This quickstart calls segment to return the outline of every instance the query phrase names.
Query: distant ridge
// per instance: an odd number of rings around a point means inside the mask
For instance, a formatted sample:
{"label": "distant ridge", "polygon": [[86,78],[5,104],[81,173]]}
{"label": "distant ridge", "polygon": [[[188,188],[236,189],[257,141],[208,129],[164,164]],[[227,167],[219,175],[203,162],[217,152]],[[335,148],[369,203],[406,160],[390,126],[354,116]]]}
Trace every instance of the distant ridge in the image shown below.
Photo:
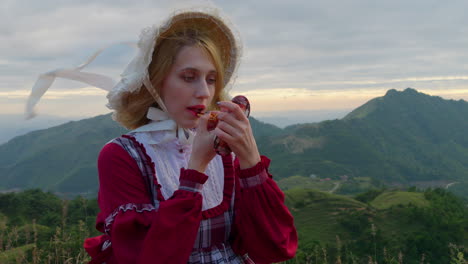
{"label": "distant ridge", "polygon": [[[463,100],[445,100],[439,97],[421,93],[413,89],[409,88],[403,91],[390,90],[382,97],[375,98],[357,108],[342,119],[290,126],[283,129],[259,121],[254,118],[250,119],[260,151],[272,159],[270,171],[276,179],[297,175],[306,176],[314,175],[320,178],[339,178],[345,175],[349,177],[371,177],[376,183],[395,184],[410,184],[414,182],[441,181],[468,182],[468,103]],[[15,138],[0,146],[0,190],[34,188],[66,193],[96,193],[97,187],[96,159],[100,149],[108,140],[127,132],[107,115],[67,123],[56,127],[32,132]]]}
{"label": "distant ridge", "polygon": [[431,96],[409,88],[402,91],[390,90],[382,97],[375,98],[354,110],[341,120],[326,121],[316,124],[307,124],[292,126],[285,129],[287,137],[271,138],[272,146],[264,145],[264,152],[282,162],[272,163],[272,169],[282,176],[295,175],[307,176],[313,174],[323,177],[338,177],[343,174],[352,177],[366,176],[384,183],[399,183],[406,184],[417,181],[426,181],[441,180],[450,181],[456,179],[468,180],[468,103],[463,100],[446,100],[436,96]]}
{"label": "distant ridge", "polygon": [[51,128],[31,132],[25,135],[19,136],[0,146],[0,185],[1,189],[28,188],[40,188],[53,191],[78,193],[83,192],[93,192],[97,191],[96,164],[97,156],[101,148],[107,141],[127,131],[111,119],[110,114],[77,121],[73,121]]}
{"label": "distant ridge", "polygon": [[[82,194],[96,193],[98,186],[98,181],[96,163],[100,149],[110,140],[128,132],[111,118],[111,113],[77,121],[73,121],[51,128],[35,131],[19,136],[0,146],[0,190],[18,190],[30,188],[39,188],[61,193]],[[251,118],[251,124],[255,134],[259,137],[278,134],[283,131],[275,126],[263,123]]]}

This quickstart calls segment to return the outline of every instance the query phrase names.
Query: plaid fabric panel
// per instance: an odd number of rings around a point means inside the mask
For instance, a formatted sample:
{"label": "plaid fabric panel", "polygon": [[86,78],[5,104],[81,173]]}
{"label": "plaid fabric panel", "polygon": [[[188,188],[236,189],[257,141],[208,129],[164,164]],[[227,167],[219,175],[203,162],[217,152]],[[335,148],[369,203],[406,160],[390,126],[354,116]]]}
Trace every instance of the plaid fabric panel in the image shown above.
{"label": "plaid fabric panel", "polygon": [[180,180],[180,184],[179,189],[189,191],[201,193],[203,186],[204,185],[196,182],[195,182],[187,180]]}
{"label": "plaid fabric panel", "polygon": [[214,247],[209,251],[193,251],[189,258],[188,264],[241,264],[248,263],[246,264],[254,263],[247,257],[242,257],[235,254],[229,244],[222,244],[218,247]]}
{"label": "plaid fabric panel", "polygon": [[[201,221],[196,240],[194,244],[194,248],[188,262],[190,264],[220,264],[224,263],[235,264],[255,264],[247,255],[243,256],[236,255],[227,241],[229,240],[234,213],[233,209],[234,201],[234,196],[231,201],[231,207],[225,212],[215,217],[209,218]],[[157,210],[159,207],[158,192],[153,179],[156,177],[154,169],[154,165],[143,147],[130,134],[110,141],[122,146],[137,163],[142,174],[147,187],[153,198],[154,205],[147,204],[143,205],[131,204],[122,205],[106,218],[106,233],[110,229],[113,222],[118,213],[123,211],[132,210],[139,212]],[[268,176],[265,170],[261,174],[241,180],[241,187],[251,187],[263,183]],[[180,181],[180,189],[195,192],[201,192],[203,185],[198,183],[186,180]]]}
{"label": "plaid fabric panel", "polygon": [[217,264],[226,263],[233,264],[237,263],[250,264],[255,264],[247,255],[241,256],[236,255],[227,241],[230,235],[233,217],[232,206],[228,211],[218,216],[206,219],[201,221],[196,241],[195,240],[194,248],[188,262],[190,264]]}
{"label": "plaid fabric panel", "polygon": [[152,198],[154,206],[157,208],[159,207],[159,201],[157,198],[157,192],[154,180],[156,176],[155,175],[154,165],[149,157],[146,153],[146,151],[142,145],[138,144],[134,138],[130,135],[125,135],[115,139],[110,142],[120,145],[136,162],[141,172],[146,186],[148,191]]}
{"label": "plaid fabric panel", "polygon": [[260,174],[253,176],[245,178],[240,178],[240,184],[242,188],[248,188],[256,186],[261,184],[267,180],[268,179],[268,175],[265,169]]}
{"label": "plaid fabric panel", "polygon": [[220,245],[224,243],[228,240],[230,234],[231,226],[232,219],[229,212],[226,212],[218,216],[206,219],[201,221],[196,240],[194,244],[194,249],[210,249],[214,245]]}

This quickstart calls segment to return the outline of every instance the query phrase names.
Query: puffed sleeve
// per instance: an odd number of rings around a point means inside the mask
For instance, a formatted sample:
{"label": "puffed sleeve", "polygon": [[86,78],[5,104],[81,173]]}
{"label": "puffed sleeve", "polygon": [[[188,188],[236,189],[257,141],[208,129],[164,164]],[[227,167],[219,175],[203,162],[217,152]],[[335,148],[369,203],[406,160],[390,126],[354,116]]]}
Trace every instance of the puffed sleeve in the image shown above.
{"label": "puffed sleeve", "polygon": [[297,233],[294,224],[292,215],[284,203],[284,194],[278,187],[268,170],[270,160],[263,155],[260,162],[255,166],[248,169],[240,170],[238,164],[236,172],[237,182],[235,206],[235,215],[233,233],[233,248],[236,253],[242,255],[247,253],[252,260],[256,263],[267,263],[283,261],[294,257],[298,243]]}
{"label": "puffed sleeve", "polygon": [[180,182],[180,187],[169,200],[160,202],[157,208],[152,204],[140,171],[136,162],[123,148],[114,143],[109,143],[101,151],[98,161],[98,167],[100,184],[98,201],[101,211],[98,216],[97,223],[97,228],[109,236],[112,253],[105,263],[186,263],[192,250],[201,219],[202,199],[200,192],[203,184],[207,179],[206,175],[193,170],[181,169]]}

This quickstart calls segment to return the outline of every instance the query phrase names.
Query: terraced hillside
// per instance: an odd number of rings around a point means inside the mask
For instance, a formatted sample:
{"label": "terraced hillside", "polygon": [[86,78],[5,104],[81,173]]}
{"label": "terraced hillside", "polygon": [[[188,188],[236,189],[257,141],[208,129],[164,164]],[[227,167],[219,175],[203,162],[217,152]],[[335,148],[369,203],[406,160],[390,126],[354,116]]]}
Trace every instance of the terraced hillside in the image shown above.
{"label": "terraced hillside", "polygon": [[[305,245],[312,243],[316,241],[323,243],[335,243],[337,234],[338,235],[347,233],[346,229],[340,224],[340,219],[353,212],[365,210],[371,210],[366,204],[347,197],[309,189],[292,189],[285,192],[286,198],[286,203],[290,209],[295,218],[295,223],[297,227],[301,243]],[[346,235],[344,237],[350,237]]]}

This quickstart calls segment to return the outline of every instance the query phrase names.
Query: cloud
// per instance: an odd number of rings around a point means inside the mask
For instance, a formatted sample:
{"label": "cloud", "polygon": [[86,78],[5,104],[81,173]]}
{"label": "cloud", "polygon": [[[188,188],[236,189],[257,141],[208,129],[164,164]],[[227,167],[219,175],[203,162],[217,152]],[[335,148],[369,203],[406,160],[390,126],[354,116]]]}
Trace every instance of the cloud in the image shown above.
{"label": "cloud", "polygon": [[[389,88],[403,89],[409,87],[454,99],[465,98],[468,76],[468,30],[461,26],[468,24],[466,13],[468,2],[457,0],[447,3],[434,0],[394,1],[376,2],[371,0],[353,1],[321,0],[314,1],[302,0],[283,1],[246,0],[242,1],[215,1],[237,26],[245,44],[244,54],[236,83],[231,93],[248,93],[261,109],[275,108],[288,109],[299,108],[354,108],[373,96],[382,96]],[[96,50],[111,43],[123,41],[136,41],[142,28],[157,23],[166,17],[173,6],[186,6],[187,2],[144,0],[135,3],[124,0],[80,1],[45,0],[41,1],[6,0],[0,14],[0,99],[15,97],[17,101],[26,97],[38,74],[57,68],[78,65]],[[134,53],[131,49],[115,46],[103,53],[91,66],[89,71],[103,73],[117,78]],[[56,102],[70,98],[78,101],[91,98],[104,103],[103,95],[91,90],[76,90],[78,83],[57,80],[43,99]],[[7,107],[2,103],[0,111]],[[197,3],[208,1],[187,1]],[[286,106],[280,100],[287,100]],[[302,98],[299,102],[293,98]]]}
{"label": "cloud", "polygon": [[[101,96],[105,97],[107,93],[106,91],[93,87],[84,87],[86,88],[67,90],[51,90],[47,91],[43,98],[44,99],[60,99],[72,96],[72,97],[83,96]],[[31,91],[29,90],[17,90],[19,91],[0,92],[0,97],[4,99],[26,99],[29,95]]]}

